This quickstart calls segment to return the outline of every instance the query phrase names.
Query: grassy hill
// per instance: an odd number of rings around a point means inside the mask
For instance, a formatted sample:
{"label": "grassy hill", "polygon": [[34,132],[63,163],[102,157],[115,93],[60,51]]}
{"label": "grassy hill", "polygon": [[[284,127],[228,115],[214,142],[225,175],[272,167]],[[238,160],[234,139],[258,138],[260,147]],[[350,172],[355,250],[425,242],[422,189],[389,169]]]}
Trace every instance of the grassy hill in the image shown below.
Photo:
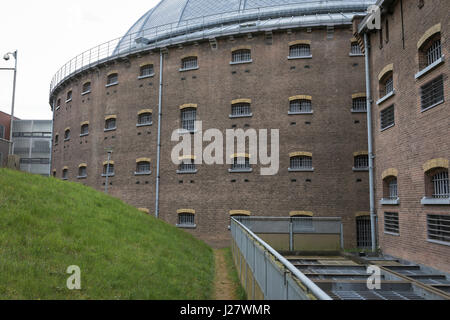
{"label": "grassy hill", "polygon": [[[150,216],[146,215],[116,199],[79,184],[64,182],[51,178],[45,178],[0,168],[0,299],[176,299],[211,299],[213,294],[214,260],[212,249],[190,235]],[[81,290],[69,291],[65,283],[70,276],[65,272],[71,264],[81,267]]]}

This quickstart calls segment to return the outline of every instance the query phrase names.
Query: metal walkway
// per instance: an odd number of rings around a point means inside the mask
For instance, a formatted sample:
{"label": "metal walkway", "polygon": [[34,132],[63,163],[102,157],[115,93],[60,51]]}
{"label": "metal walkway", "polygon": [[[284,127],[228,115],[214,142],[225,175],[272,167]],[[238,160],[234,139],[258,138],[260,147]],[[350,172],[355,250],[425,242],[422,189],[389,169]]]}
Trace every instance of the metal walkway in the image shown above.
{"label": "metal walkway", "polygon": [[[397,260],[381,258],[349,258],[341,256],[327,257],[287,256],[286,259],[324,291],[332,298],[336,300],[431,300],[450,299],[450,281],[446,275],[432,273],[417,265],[404,265]],[[381,290],[370,290],[367,286],[368,273],[366,268],[370,265],[378,265],[381,270]]]}

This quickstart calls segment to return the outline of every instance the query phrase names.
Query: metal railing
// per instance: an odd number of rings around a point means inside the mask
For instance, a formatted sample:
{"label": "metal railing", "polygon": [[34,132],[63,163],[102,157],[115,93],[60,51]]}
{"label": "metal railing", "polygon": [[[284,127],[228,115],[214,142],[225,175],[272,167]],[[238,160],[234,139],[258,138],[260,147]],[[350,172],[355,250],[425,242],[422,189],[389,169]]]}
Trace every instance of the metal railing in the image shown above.
{"label": "metal railing", "polygon": [[[332,300],[328,295],[287,260],[243,224],[232,217],[231,222],[231,228],[233,243],[232,249],[234,260],[237,266],[238,272],[249,299],[280,300]],[[246,219],[239,218],[241,221]]]}
{"label": "metal railing", "polygon": [[[316,0],[303,3],[281,5],[234,11],[185,20],[181,22],[172,23],[146,29],[114,39],[87,50],[73,58],[59,69],[53,78],[50,85],[50,95],[57,86],[74,74],[88,69],[102,63],[137,52],[195,40],[206,39],[217,36],[276,29],[283,27],[287,28],[330,24],[350,24],[354,15],[365,11],[368,6],[375,1],[369,0],[359,3],[350,3],[336,2],[333,8],[332,4],[322,5],[321,1]],[[304,16],[310,14],[311,18],[305,20]],[[254,23],[245,23],[251,21]]]}

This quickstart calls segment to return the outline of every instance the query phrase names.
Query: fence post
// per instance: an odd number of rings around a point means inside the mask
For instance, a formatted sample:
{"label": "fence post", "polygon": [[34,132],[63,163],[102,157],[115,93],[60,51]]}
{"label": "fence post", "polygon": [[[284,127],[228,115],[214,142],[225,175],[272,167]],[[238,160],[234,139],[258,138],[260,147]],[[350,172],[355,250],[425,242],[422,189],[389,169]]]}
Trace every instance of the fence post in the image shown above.
{"label": "fence post", "polygon": [[290,252],[293,252],[294,250],[293,228],[293,224],[292,219],[290,219],[289,226],[289,239],[290,243],[289,244]]}

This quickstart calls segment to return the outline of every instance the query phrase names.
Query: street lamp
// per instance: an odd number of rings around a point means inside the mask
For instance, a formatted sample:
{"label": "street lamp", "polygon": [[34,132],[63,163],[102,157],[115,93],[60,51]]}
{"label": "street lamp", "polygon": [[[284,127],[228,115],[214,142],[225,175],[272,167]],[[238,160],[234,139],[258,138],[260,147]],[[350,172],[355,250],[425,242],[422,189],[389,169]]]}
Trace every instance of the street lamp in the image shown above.
{"label": "street lamp", "polygon": [[0,68],[0,70],[12,70],[14,71],[13,90],[12,100],[11,113],[10,134],[10,138],[9,155],[12,155],[13,147],[13,138],[12,140],[13,132],[14,115],[15,99],[16,83],[17,67],[17,58],[18,52],[17,50],[15,51],[6,53],[3,57],[4,60],[7,61],[9,60],[11,56],[14,57],[15,61],[15,67],[13,68]]}

